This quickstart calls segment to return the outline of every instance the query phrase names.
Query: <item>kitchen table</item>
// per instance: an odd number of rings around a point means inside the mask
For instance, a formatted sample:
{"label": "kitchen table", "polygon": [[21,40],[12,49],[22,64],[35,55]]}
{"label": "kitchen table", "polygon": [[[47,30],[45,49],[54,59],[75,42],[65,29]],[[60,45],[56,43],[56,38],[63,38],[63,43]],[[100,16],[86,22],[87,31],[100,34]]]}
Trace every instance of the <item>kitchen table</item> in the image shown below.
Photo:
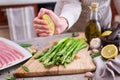
{"label": "kitchen table", "polygon": [[[67,36],[71,36],[73,34],[71,33],[63,33],[65,34],[56,35],[48,37],[40,37],[27,40],[15,41],[16,42],[20,44],[21,43],[29,43],[34,45],[37,46],[37,47],[39,50],[44,47],[46,46],[54,40],[60,38]],[[74,74],[70,75],[63,75],[49,76],[37,77],[23,78],[18,78],[15,80],[88,80],[88,78],[86,78],[85,79],[84,74]],[[13,76],[13,72],[19,67],[25,63],[27,61],[25,61],[21,63],[11,67],[3,70],[1,71],[0,72],[0,80],[7,80],[5,79],[8,75]]]}

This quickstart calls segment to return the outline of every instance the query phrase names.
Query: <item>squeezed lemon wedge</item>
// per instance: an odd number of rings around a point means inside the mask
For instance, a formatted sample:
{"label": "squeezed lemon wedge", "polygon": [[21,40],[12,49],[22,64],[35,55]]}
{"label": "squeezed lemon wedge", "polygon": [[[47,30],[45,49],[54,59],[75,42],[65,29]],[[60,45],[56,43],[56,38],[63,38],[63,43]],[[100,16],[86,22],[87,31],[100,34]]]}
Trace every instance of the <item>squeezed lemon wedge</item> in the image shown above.
{"label": "squeezed lemon wedge", "polygon": [[51,19],[49,15],[45,14],[42,16],[43,21],[44,20],[45,20],[50,28],[51,33],[49,34],[52,35],[54,34],[54,23],[52,19]]}

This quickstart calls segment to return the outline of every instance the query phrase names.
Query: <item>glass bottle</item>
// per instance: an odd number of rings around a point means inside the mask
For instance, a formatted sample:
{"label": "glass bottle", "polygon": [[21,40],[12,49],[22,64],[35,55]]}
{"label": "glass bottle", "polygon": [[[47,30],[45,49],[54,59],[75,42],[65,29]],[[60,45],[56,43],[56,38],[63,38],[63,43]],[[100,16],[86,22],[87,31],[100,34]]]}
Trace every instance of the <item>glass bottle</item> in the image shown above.
{"label": "glass bottle", "polygon": [[101,29],[100,24],[98,20],[98,8],[99,4],[94,2],[95,3],[92,3],[90,8],[91,10],[90,19],[86,25],[85,28],[85,35],[87,39],[88,43],[90,42],[92,38],[100,37],[101,33]]}

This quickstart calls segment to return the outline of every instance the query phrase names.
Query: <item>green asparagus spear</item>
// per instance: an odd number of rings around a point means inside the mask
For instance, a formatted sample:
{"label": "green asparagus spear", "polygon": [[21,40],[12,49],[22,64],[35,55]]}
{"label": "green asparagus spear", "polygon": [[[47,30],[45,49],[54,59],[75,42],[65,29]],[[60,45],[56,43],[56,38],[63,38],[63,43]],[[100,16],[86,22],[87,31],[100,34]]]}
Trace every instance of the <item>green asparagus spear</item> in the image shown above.
{"label": "green asparagus spear", "polygon": [[68,37],[66,37],[64,38],[59,41],[52,47],[47,50],[42,52],[42,53],[39,54],[34,57],[35,59],[39,59],[44,65],[46,67],[52,65],[58,65],[62,64],[66,67],[68,63],[70,63],[73,59],[75,55],[76,55],[78,51],[86,47],[87,45],[87,44],[84,40],[76,39]]}

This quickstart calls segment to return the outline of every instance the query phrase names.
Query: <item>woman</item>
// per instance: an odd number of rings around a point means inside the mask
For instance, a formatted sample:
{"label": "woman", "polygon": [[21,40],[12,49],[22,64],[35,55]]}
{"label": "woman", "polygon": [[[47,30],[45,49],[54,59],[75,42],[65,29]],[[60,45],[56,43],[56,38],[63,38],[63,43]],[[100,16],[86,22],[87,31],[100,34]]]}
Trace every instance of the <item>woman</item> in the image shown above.
{"label": "woman", "polygon": [[[53,12],[50,10],[42,8],[39,13],[37,17],[34,20],[34,25],[36,32],[38,35],[39,36],[49,36],[50,32],[50,30],[45,21],[41,19],[43,15],[44,14],[48,14],[52,19],[55,25],[55,34],[59,34],[67,30],[73,26],[77,21],[78,20],[79,25],[72,28],[72,31],[81,31],[79,30],[84,29],[86,23],[89,19],[90,14],[90,10],[88,6],[90,6],[92,2],[98,2],[99,4],[98,18],[102,27],[104,26],[106,27],[110,27],[112,15],[111,12],[110,4],[111,0],[58,0],[56,5],[55,7],[55,11]],[[120,8],[119,10],[120,4],[119,6],[120,0],[114,0],[114,2],[116,6],[116,8],[120,14]]]}

